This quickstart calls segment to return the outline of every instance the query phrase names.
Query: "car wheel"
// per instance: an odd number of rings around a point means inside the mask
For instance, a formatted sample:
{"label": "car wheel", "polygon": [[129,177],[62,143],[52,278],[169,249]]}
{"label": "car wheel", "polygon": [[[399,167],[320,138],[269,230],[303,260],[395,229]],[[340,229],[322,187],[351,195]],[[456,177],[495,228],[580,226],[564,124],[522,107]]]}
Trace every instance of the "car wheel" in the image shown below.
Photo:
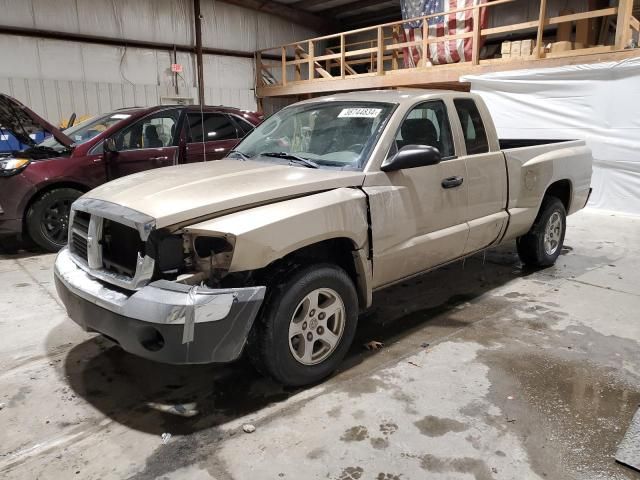
{"label": "car wheel", "polygon": [[57,188],[44,193],[32,203],[26,214],[26,227],[30,239],[40,247],[49,252],[55,252],[59,250],[67,243],[69,216],[71,205],[76,199],[82,195],[81,191],[71,188]]}
{"label": "car wheel", "polygon": [[358,315],[358,301],[354,284],[346,272],[337,266],[322,264],[302,269],[277,286],[268,296],[261,315],[252,331],[249,342],[249,357],[258,370],[271,376],[283,385],[300,386],[315,383],[330,375],[338,366],[346,354],[354,338]]}
{"label": "car wheel", "polygon": [[519,256],[523,263],[527,265],[539,267],[544,267],[553,265],[561,252],[564,240],[566,228],[566,211],[562,202],[555,197],[544,197],[540,212],[529,233],[517,239],[517,248]]}

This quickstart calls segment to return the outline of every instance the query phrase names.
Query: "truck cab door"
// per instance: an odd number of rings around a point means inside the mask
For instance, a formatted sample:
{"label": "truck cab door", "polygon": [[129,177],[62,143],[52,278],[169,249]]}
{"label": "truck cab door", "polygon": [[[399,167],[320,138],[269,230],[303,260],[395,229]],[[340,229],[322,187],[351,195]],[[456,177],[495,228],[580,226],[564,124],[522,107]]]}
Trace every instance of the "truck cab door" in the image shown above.
{"label": "truck cab door", "polygon": [[456,157],[449,115],[444,101],[428,101],[415,106],[403,121],[396,135],[395,145],[388,154],[392,156],[405,145],[426,145],[438,148],[443,160],[437,164],[385,173],[388,186],[365,188],[370,200],[374,257],[374,287],[378,287],[429,269],[461,256],[467,239],[468,227],[466,222],[467,202],[466,166],[464,160]]}
{"label": "truck cab door", "polygon": [[227,114],[216,112],[208,112],[188,111],[184,124],[186,144],[184,163],[189,163],[216,160],[226,157],[228,153],[238,143],[240,136],[236,126]]}
{"label": "truck cab door", "polygon": [[176,128],[180,112],[177,108],[155,113],[135,122],[113,136],[116,146],[117,152],[105,152],[108,156],[108,168],[111,179],[151,169],[177,164],[179,149],[176,139]]}
{"label": "truck cab door", "polygon": [[469,227],[469,236],[464,250],[465,254],[481,250],[497,242],[501,237],[508,220],[506,209],[507,201],[507,174],[504,156],[497,143],[497,135],[485,105],[480,105],[482,111],[472,98],[453,99],[456,116],[455,128],[459,130],[459,138],[464,139],[465,159],[467,174],[468,201],[467,220]]}

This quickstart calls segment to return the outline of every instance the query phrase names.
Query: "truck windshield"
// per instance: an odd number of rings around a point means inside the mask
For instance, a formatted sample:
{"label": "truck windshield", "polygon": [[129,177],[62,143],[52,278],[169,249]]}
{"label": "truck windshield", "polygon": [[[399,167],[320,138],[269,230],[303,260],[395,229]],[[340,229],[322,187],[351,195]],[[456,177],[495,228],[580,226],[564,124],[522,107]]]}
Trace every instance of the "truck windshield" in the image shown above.
{"label": "truck windshield", "polygon": [[297,160],[296,164],[304,165],[304,161],[310,161],[305,165],[319,168],[334,168],[361,169],[366,162],[369,154],[379,137],[395,106],[395,104],[371,102],[336,102],[332,101],[294,106],[282,110],[269,118],[246,137],[230,156],[246,159],[288,163]]}
{"label": "truck windshield", "polygon": [[[129,114],[116,112],[91,118],[62,131],[76,143],[74,144],[81,144],[87,141],[101,133],[113,125],[130,117]],[[58,142],[52,135],[37,145],[38,146],[62,151],[66,148]]]}

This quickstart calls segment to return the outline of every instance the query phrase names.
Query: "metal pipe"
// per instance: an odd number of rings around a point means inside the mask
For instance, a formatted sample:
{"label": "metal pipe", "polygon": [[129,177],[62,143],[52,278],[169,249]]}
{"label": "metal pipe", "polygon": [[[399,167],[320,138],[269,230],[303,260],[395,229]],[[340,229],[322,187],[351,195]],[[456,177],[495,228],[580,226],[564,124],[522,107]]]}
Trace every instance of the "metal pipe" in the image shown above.
{"label": "metal pipe", "polygon": [[195,34],[195,41],[197,72],[197,76],[198,96],[200,105],[205,105],[204,96],[203,60],[202,53],[203,55],[202,42],[201,20],[202,18],[200,8],[200,0],[193,0],[194,8]]}
{"label": "metal pipe", "polygon": [[[175,93],[177,97],[179,94],[178,77],[178,73],[174,71],[174,81]],[[174,44],[173,55],[173,64],[177,64],[177,52],[176,47]]]}
{"label": "metal pipe", "polygon": [[[65,41],[80,42],[92,44],[114,46],[126,46],[132,48],[139,48],[155,50],[171,51],[175,50],[180,52],[195,53],[196,51],[195,46],[185,45],[175,45],[171,43],[165,43],[89,35],[38,29],[26,29],[21,27],[3,26],[0,25],[0,34]],[[202,47],[202,54],[236,57],[254,59],[254,52],[252,52],[226,49]],[[281,56],[275,55],[263,54],[263,58],[274,60],[280,60]]]}

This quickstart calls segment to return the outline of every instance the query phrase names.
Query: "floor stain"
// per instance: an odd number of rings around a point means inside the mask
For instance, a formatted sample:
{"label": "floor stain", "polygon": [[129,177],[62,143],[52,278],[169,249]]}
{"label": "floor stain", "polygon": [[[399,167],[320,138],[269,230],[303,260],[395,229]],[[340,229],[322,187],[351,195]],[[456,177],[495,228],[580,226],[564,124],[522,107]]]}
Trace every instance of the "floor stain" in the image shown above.
{"label": "floor stain", "polygon": [[320,447],[312,450],[306,455],[308,459],[314,460],[318,459],[322,457],[326,454],[326,450],[324,448]]}
{"label": "floor stain", "polygon": [[446,473],[450,472],[472,474],[476,480],[491,480],[494,478],[491,471],[483,460],[466,457],[458,458],[442,458],[427,454],[421,457],[421,466],[423,469],[433,473]]}
{"label": "floor stain", "polygon": [[[546,478],[567,478],[580,471],[587,478],[619,479],[630,478],[629,473],[614,462],[613,456],[628,424],[640,403],[640,388],[637,381],[629,382],[623,379],[622,360],[609,352],[617,352],[621,357],[636,360],[639,356],[636,343],[626,339],[601,335],[587,328],[579,327],[580,335],[572,336],[573,348],[554,348],[541,353],[532,339],[525,339],[530,346],[516,350],[512,348],[484,352],[485,362],[490,368],[489,377],[492,384],[490,396],[493,402],[502,409],[509,423],[505,425],[519,434],[529,454],[534,470]],[[557,333],[557,341],[566,342],[567,331]],[[595,342],[600,345],[597,354],[590,346]],[[604,355],[595,363],[597,355]],[[531,331],[530,335],[542,335]]]}
{"label": "floor stain", "polygon": [[338,480],[357,480],[361,478],[364,472],[363,468],[359,467],[346,467],[342,472],[338,478]]}
{"label": "floor stain", "polygon": [[402,474],[396,475],[396,474],[380,472],[376,478],[376,480],[400,480],[402,476]]}
{"label": "floor stain", "polygon": [[455,420],[446,418],[441,418],[433,416],[427,416],[420,420],[414,423],[422,434],[431,437],[438,437],[450,432],[462,432],[468,428],[465,424]]}
{"label": "floor stain", "polygon": [[24,403],[28,395],[31,391],[31,387],[20,387],[17,393],[16,393],[10,398],[8,403],[8,407],[11,408]]}
{"label": "floor stain", "polygon": [[327,415],[328,415],[333,418],[338,418],[340,415],[342,408],[341,406],[337,406],[327,411]]}
{"label": "floor stain", "polygon": [[361,425],[357,425],[350,428],[344,432],[340,439],[345,442],[353,442],[362,441],[368,438],[369,436],[367,428]]}
{"label": "floor stain", "polygon": [[371,438],[370,441],[372,447],[377,450],[383,450],[389,447],[389,443],[388,439],[380,437],[374,437],[376,438]]}
{"label": "floor stain", "polygon": [[380,431],[383,435],[388,436],[393,434],[398,430],[398,426],[394,423],[384,423],[380,425]]}

